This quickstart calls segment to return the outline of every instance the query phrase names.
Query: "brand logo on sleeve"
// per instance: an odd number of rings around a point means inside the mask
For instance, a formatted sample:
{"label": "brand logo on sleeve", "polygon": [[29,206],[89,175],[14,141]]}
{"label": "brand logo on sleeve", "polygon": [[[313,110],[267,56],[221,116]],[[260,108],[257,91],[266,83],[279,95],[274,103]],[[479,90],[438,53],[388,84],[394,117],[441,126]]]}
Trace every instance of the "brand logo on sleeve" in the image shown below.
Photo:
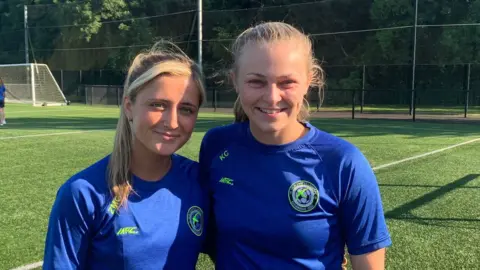
{"label": "brand logo on sleeve", "polygon": [[203,211],[200,207],[196,206],[193,206],[188,210],[187,215],[187,221],[188,225],[193,233],[198,236],[201,236],[203,232],[204,218]]}
{"label": "brand logo on sleeve", "polygon": [[296,211],[305,213],[311,211],[315,208],[318,203],[319,199],[319,193],[317,188],[311,183],[307,181],[301,180],[296,182],[291,185],[288,191],[288,197],[291,205]]}

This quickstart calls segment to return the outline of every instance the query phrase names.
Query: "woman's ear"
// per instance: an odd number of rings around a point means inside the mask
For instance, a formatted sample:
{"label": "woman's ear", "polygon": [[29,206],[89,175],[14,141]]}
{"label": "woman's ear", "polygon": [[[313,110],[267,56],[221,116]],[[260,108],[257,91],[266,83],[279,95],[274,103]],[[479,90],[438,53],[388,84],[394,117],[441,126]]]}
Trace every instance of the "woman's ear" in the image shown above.
{"label": "woman's ear", "polygon": [[133,104],[131,100],[127,95],[124,99],[123,106],[125,113],[126,116],[129,121],[132,121],[133,118],[133,114],[132,110]]}

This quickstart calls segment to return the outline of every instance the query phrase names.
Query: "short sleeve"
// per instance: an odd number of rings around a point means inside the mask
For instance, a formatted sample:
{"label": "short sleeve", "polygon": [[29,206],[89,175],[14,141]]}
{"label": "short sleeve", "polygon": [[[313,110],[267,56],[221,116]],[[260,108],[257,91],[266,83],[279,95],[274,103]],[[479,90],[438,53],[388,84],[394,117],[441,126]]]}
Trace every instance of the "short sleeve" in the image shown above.
{"label": "short sleeve", "polygon": [[340,172],[341,187],[344,192],[340,204],[340,216],[343,234],[346,240],[348,251],[351,255],[359,255],[369,253],[374,251],[391,245],[391,240],[385,220],[380,192],[376,177],[368,161],[362,153],[356,148],[352,146],[344,155]]}
{"label": "short sleeve", "polygon": [[87,192],[87,181],[81,179],[65,183],[58,192],[50,214],[46,240],[45,245],[43,269],[82,269],[86,267],[86,261],[87,251],[90,239],[90,233],[93,216],[94,207],[92,201]]}

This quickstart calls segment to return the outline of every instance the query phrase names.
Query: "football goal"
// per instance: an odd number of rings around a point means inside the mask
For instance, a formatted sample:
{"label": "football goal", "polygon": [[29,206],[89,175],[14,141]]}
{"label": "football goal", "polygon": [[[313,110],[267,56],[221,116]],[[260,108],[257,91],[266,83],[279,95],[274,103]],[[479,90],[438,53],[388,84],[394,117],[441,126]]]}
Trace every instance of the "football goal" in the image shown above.
{"label": "football goal", "polygon": [[54,77],[46,64],[8,64],[6,65],[0,65],[0,77],[3,81],[7,90],[5,98],[6,102],[31,104],[35,106],[67,105],[67,101]]}

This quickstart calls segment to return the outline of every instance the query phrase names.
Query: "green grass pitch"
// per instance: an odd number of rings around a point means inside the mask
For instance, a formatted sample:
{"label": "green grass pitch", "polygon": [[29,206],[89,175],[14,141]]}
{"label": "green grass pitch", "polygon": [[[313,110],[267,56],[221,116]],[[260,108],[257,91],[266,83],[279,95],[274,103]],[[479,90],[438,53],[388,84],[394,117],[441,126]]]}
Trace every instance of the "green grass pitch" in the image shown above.
{"label": "green grass pitch", "polygon": [[[111,151],[118,112],[116,107],[93,107],[76,105],[60,107],[38,107],[6,104],[7,125],[0,127],[1,166],[0,171],[0,238],[2,244],[0,250],[0,269],[10,269],[42,260],[47,220],[57,189],[69,176],[91,164]],[[480,140],[462,146],[376,170],[393,245],[387,252],[387,269],[478,269],[480,262]],[[475,139],[480,137],[480,126],[461,124],[419,123],[397,121],[314,119],[312,123],[321,129],[346,139],[359,147],[375,167]],[[193,159],[197,159],[201,139],[208,128],[232,122],[229,115],[201,113],[196,129],[190,140],[179,152]],[[197,269],[213,269],[209,260],[201,255]]]}

